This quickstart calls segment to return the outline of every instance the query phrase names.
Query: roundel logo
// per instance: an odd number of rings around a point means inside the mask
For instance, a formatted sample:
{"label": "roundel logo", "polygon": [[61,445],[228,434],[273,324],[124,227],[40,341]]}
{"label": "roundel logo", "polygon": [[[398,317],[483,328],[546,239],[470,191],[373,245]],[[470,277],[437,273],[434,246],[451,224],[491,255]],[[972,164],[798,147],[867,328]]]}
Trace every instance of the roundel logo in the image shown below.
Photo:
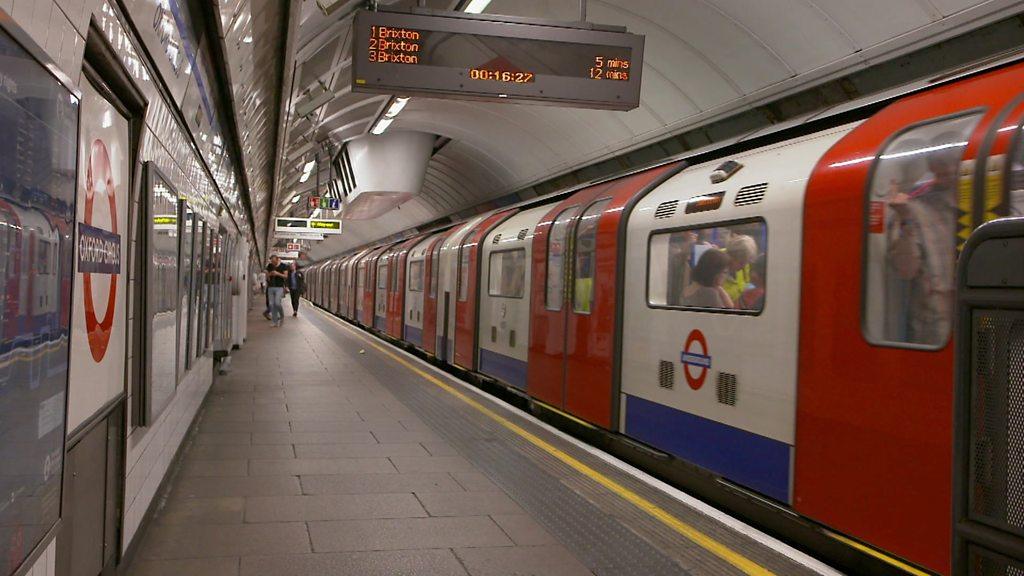
{"label": "roundel logo", "polygon": [[681,362],[684,366],[684,374],[690,389],[697,390],[703,386],[708,372],[712,364],[707,342],[702,332],[695,328],[688,335],[681,357]]}
{"label": "roundel logo", "polygon": [[[108,149],[100,138],[92,142],[87,166],[84,222],[79,222],[78,262],[83,278],[85,322],[91,355],[96,362],[101,362],[105,356],[111,336],[117,298],[117,280],[120,272],[121,240],[118,230],[116,203],[116,188]],[[109,210],[109,231],[95,225],[97,209]],[[106,294],[96,293],[94,275],[109,275],[109,281]],[[106,300],[106,308],[102,319],[98,318],[96,311],[96,297]]]}

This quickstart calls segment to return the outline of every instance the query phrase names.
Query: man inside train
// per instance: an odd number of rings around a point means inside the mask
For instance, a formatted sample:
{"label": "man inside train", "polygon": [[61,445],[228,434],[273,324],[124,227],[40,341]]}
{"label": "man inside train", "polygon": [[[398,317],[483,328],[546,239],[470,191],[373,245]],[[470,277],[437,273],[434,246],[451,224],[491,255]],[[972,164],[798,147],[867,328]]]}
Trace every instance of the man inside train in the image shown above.
{"label": "man inside train", "polygon": [[758,246],[752,237],[744,234],[732,234],[726,243],[725,251],[729,258],[729,274],[723,285],[724,290],[729,296],[732,302],[738,302],[742,294],[750,284],[750,263],[758,256]]}
{"label": "man inside train", "polygon": [[957,192],[959,162],[964,147],[963,136],[955,132],[946,132],[933,139],[927,148],[927,165],[929,172],[909,189],[894,184],[889,202],[894,216],[889,228],[889,261],[898,278],[908,283],[905,312],[907,342],[937,346],[945,341],[951,329],[956,251]]}

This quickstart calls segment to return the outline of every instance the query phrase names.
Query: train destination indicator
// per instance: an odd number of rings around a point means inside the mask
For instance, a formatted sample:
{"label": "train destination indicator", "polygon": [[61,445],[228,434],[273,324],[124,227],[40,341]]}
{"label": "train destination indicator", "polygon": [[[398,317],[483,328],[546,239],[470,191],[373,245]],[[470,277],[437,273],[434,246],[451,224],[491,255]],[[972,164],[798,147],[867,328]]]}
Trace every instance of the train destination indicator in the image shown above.
{"label": "train destination indicator", "polygon": [[531,19],[476,16],[449,12],[409,13],[362,10],[356,14],[353,65],[353,91],[416,96],[537,103],[599,109],[630,110],[639,105],[644,36],[626,33],[621,27],[581,27],[575,24],[556,25]]}

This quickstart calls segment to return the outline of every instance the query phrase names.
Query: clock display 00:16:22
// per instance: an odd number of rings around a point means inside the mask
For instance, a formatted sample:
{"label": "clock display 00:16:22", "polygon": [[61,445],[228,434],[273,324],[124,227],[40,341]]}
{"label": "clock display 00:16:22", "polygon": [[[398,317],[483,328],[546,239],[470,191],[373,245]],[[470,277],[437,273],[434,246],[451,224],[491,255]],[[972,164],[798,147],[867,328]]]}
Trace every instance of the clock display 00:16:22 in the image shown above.
{"label": "clock display 00:16:22", "polygon": [[479,68],[472,68],[469,72],[470,79],[477,80],[485,80],[503,82],[518,84],[532,83],[535,77],[534,73],[528,72],[518,72],[495,70],[491,70]]}

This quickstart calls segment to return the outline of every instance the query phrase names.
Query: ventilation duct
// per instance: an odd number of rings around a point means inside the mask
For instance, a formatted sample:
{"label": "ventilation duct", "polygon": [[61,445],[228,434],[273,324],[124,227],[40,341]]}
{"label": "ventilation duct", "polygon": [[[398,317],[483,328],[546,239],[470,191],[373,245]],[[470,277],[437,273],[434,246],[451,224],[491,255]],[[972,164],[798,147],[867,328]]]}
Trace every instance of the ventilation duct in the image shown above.
{"label": "ventilation duct", "polygon": [[346,198],[342,218],[352,220],[363,220],[379,217],[418,194],[421,190],[436,136],[428,133],[407,131],[397,131],[379,135],[365,135],[346,142],[355,186]]}

